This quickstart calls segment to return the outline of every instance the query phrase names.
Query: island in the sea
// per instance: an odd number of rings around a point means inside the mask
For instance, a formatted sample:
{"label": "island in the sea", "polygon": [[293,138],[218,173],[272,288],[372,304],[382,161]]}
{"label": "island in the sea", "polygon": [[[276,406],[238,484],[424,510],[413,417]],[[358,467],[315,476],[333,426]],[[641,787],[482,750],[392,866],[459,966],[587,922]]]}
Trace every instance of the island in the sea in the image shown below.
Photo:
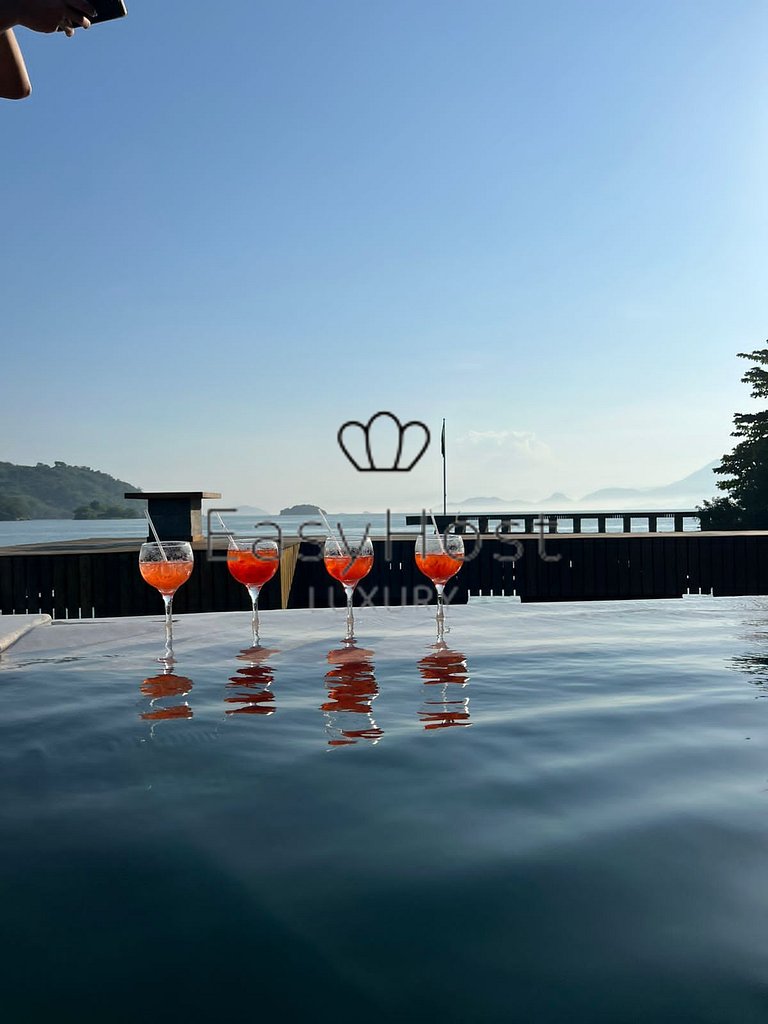
{"label": "island in the sea", "polygon": [[281,509],[279,515],[309,515],[319,513],[325,515],[327,511],[316,505],[304,503],[294,505]]}
{"label": "island in the sea", "polygon": [[12,521],[44,519],[99,519],[136,518],[142,514],[135,502],[124,501],[124,492],[140,490],[131,484],[85,466],[72,466],[57,460],[52,466],[42,463],[32,466],[18,465],[0,461],[0,520]]}

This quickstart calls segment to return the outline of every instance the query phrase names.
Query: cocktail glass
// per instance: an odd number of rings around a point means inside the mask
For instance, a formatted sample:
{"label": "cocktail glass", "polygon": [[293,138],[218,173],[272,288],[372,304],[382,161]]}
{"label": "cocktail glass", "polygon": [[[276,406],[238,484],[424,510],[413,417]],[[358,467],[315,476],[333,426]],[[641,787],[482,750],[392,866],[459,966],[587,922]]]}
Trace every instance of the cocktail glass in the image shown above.
{"label": "cocktail glass", "polygon": [[244,653],[260,648],[259,631],[258,598],[262,586],[274,576],[280,564],[280,554],[278,545],[275,541],[267,539],[258,539],[236,538],[232,537],[229,542],[227,554],[227,565],[231,576],[246,587],[252,603],[252,645]]}
{"label": "cocktail glass", "polygon": [[328,537],[324,547],[324,563],[327,570],[332,577],[342,584],[346,596],[347,604],[346,634],[344,640],[348,642],[354,640],[353,598],[354,590],[359,581],[369,573],[373,565],[373,545],[369,536],[358,542],[339,541],[334,537]]}
{"label": "cocktail glass", "polygon": [[437,640],[442,641],[445,632],[444,593],[446,582],[459,571],[463,563],[464,555],[464,546],[462,537],[458,534],[446,531],[446,533],[427,535],[423,533],[417,538],[415,546],[415,558],[418,569],[432,581],[437,590]]}
{"label": "cocktail glass", "polygon": [[172,603],[173,597],[178,588],[190,578],[194,565],[194,559],[191,543],[178,541],[163,541],[159,543],[149,542],[142,544],[139,555],[139,566],[142,577],[150,585],[157,589],[162,596],[165,608],[165,653],[156,660],[170,663],[174,662],[172,627]]}

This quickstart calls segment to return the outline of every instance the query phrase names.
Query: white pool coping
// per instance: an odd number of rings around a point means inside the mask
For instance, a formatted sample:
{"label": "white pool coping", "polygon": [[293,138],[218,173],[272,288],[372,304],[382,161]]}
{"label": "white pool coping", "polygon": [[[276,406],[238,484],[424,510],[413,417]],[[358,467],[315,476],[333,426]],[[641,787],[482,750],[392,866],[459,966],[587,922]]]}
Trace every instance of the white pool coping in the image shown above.
{"label": "white pool coping", "polygon": [[44,614],[26,614],[22,615],[0,615],[0,655],[14,643],[37,626],[49,624],[52,622],[51,616]]}

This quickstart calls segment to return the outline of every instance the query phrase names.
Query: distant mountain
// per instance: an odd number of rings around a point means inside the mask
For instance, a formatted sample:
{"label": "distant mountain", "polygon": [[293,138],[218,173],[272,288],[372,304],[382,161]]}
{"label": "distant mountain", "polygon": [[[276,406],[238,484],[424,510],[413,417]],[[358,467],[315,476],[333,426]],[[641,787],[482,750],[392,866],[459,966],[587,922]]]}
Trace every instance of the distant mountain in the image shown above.
{"label": "distant mountain", "polygon": [[609,504],[615,507],[627,508],[631,505],[648,508],[654,505],[676,507],[695,507],[705,499],[711,498],[719,492],[716,485],[718,479],[723,479],[713,474],[713,468],[719,464],[721,460],[715,460],[686,477],[669,484],[640,489],[626,488],[604,488],[586,495],[580,500],[579,504],[601,508]]}
{"label": "distant mountain", "polygon": [[453,511],[469,511],[473,509],[480,511],[536,511],[543,508],[558,508],[564,511],[581,507],[597,510],[628,509],[634,507],[637,511],[656,508],[695,508],[703,501],[719,494],[716,484],[720,477],[713,474],[713,469],[721,460],[716,460],[679,480],[668,484],[644,488],[611,487],[599,489],[575,500],[560,492],[556,492],[548,497],[533,500],[528,498],[506,499],[495,497],[471,497],[460,503],[448,503]]}
{"label": "distant mountain", "polygon": [[[453,510],[468,510],[476,508],[482,511],[503,510],[518,508],[529,503],[529,499],[504,499],[496,497],[471,497],[462,502],[448,502],[448,506]],[[442,508],[442,499],[433,505],[434,509]]]}
{"label": "distant mountain", "polygon": [[237,508],[237,515],[270,515],[271,513],[259,507],[248,505],[239,505]]}
{"label": "distant mountain", "polygon": [[0,520],[135,518],[142,514],[139,502],[124,500],[124,492],[141,490],[134,485],[88,467],[68,465],[57,460],[52,467],[42,462],[33,467],[0,462]]}
{"label": "distant mountain", "polygon": [[727,478],[725,476],[717,475],[713,472],[714,468],[720,464],[721,459],[717,459],[679,481],[658,489],[658,493],[701,493],[704,498],[709,498],[718,493],[716,482]]}
{"label": "distant mountain", "polygon": [[568,508],[573,502],[573,500],[561,492],[555,492],[547,498],[539,500],[538,504],[543,505],[557,505],[563,508]]}

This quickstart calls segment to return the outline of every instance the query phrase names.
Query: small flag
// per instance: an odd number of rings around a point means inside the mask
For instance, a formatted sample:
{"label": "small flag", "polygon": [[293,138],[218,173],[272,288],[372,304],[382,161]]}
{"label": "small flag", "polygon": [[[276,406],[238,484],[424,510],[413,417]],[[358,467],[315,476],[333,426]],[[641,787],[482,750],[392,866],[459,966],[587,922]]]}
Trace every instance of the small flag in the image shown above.
{"label": "small flag", "polygon": [[446,451],[445,450],[445,420],[444,418],[442,423],[441,440],[441,453],[443,458],[445,458]]}

